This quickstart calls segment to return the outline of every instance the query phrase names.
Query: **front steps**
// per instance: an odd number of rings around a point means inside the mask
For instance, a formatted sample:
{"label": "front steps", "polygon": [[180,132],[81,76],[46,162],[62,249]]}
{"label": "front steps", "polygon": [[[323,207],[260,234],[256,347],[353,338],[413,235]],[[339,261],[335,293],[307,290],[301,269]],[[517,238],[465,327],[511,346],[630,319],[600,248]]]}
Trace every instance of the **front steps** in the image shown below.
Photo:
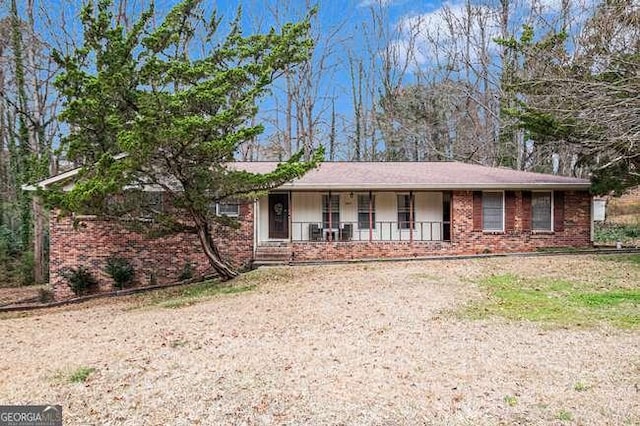
{"label": "front steps", "polygon": [[268,243],[262,243],[257,247],[254,258],[254,266],[269,265],[281,265],[290,263],[292,259],[292,249],[288,243],[275,243],[272,242]]}

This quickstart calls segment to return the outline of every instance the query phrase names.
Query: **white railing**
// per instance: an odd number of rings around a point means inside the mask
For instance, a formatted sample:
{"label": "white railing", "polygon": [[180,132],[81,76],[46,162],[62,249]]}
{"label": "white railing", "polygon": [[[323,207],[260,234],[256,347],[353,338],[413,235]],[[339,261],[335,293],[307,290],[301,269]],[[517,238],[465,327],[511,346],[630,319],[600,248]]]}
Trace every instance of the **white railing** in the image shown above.
{"label": "white railing", "polygon": [[373,227],[369,227],[368,223],[360,224],[356,222],[342,222],[329,224],[321,222],[292,222],[292,241],[308,241],[317,242],[340,241],[358,241],[362,242],[377,241],[447,241],[450,235],[448,222],[430,221],[401,222],[393,221],[376,221]]}

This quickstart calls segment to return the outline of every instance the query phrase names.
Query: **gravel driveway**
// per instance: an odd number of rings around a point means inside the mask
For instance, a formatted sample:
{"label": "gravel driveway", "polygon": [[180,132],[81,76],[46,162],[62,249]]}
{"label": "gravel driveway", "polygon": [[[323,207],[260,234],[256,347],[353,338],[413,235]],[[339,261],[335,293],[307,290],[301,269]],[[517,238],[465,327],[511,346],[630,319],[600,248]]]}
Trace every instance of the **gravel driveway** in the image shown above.
{"label": "gravel driveway", "polygon": [[[156,306],[139,307],[140,298],[99,301],[21,318],[0,319],[0,335],[3,341],[0,362],[0,404],[62,403],[66,424],[177,424],[334,424],[359,425],[432,424],[436,425],[519,424],[640,424],[640,332],[601,327],[593,329],[560,329],[532,323],[466,319],[453,313],[466,303],[484,297],[475,283],[479,277],[497,271],[544,274],[589,274],[584,265],[599,261],[581,256],[413,262],[300,267],[260,270],[244,278],[257,281],[257,287],[249,292],[219,296],[188,307],[169,309]],[[70,383],[67,375],[82,366],[96,369],[84,383]]]}

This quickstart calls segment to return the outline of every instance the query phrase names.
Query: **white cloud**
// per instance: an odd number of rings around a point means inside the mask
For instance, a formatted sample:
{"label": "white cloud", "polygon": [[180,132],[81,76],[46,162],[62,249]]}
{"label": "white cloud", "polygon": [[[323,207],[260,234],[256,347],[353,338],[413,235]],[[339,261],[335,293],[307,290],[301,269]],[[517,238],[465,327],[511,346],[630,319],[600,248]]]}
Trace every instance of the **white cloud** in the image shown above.
{"label": "white cloud", "polygon": [[400,36],[392,45],[401,57],[406,57],[418,67],[438,66],[455,67],[462,62],[475,63],[479,62],[483,54],[490,55],[497,48],[492,39],[500,35],[497,11],[483,5],[466,5],[460,2],[454,3],[448,2],[431,12],[405,17],[401,19],[398,25]]}
{"label": "white cloud", "polygon": [[397,0],[362,0],[358,3],[358,7],[373,7],[371,6],[380,7],[384,7],[392,5],[399,3],[399,1]]}

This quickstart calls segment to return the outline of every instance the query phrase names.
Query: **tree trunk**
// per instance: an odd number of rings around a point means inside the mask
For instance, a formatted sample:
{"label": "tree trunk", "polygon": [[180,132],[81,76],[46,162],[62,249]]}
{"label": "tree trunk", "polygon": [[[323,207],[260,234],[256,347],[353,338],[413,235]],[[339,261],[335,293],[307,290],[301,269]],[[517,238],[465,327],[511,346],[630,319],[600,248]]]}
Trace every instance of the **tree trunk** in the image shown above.
{"label": "tree trunk", "polygon": [[219,275],[222,281],[227,281],[238,276],[238,272],[235,270],[223,260],[212,237],[210,225],[206,219],[196,214],[191,214],[193,215],[196,228],[199,239],[204,252],[208,259],[211,266]]}
{"label": "tree trunk", "polygon": [[33,199],[34,225],[34,284],[41,284],[45,283],[46,271],[46,267],[47,263],[45,257],[44,240],[45,215],[42,203],[42,199],[38,196],[34,196]]}

